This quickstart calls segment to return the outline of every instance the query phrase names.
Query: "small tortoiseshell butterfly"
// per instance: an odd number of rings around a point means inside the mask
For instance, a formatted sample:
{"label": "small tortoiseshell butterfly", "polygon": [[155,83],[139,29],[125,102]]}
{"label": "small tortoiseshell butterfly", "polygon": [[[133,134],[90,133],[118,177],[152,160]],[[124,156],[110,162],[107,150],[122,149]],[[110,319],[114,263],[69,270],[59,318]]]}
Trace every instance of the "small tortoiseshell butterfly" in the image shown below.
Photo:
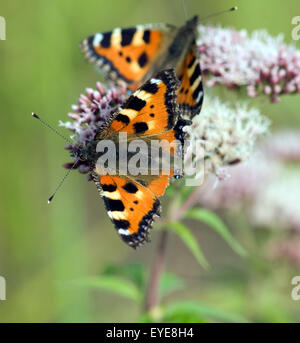
{"label": "small tortoiseshell butterfly", "polygon": [[[182,149],[184,137],[183,127],[192,123],[181,118],[180,111],[176,100],[179,83],[174,70],[170,69],[159,73],[144,84],[128,98],[126,102],[114,113],[110,117],[104,126],[100,128],[93,141],[75,151],[74,157],[85,161],[90,165],[93,179],[104,201],[109,216],[122,239],[130,246],[135,248],[149,239],[149,230],[155,215],[159,215],[160,209],[160,203],[159,199],[164,193],[171,177],[179,178],[173,168],[167,175],[162,173],[155,175],[133,175],[129,174],[101,175],[97,167],[96,162],[99,156],[95,152],[95,147],[100,140],[110,140],[118,144],[119,140],[119,133],[126,133],[129,141],[135,139],[144,140],[149,147],[153,140],[166,140],[170,142],[176,142],[177,145],[167,151],[170,157]],[[151,156],[146,157],[151,161]]]}
{"label": "small tortoiseshell butterfly", "polygon": [[155,73],[168,68],[174,68],[181,84],[177,92],[177,101],[180,106],[182,113],[192,117],[200,112],[203,100],[203,92],[199,59],[199,55],[196,46],[196,31],[199,17],[195,16],[183,26],[179,28],[168,24],[157,24],[139,25],[135,27],[122,29],[117,28],[112,31],[101,33],[97,33],[88,37],[81,43],[81,47],[88,61],[95,64],[105,75],[107,78],[115,83],[126,82],[129,88],[134,91]]}

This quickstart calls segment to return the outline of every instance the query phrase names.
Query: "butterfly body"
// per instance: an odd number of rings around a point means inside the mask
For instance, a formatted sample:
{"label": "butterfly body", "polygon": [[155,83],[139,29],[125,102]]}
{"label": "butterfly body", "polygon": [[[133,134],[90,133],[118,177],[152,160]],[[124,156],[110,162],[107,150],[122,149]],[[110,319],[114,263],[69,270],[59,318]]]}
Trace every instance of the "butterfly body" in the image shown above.
{"label": "butterfly body", "polygon": [[116,146],[116,162],[123,162],[134,157],[133,153],[127,152],[125,156],[121,157],[120,145],[126,136],[126,148],[137,141],[144,143],[145,149],[144,155],[149,163],[153,162],[153,158],[149,153],[149,149],[154,141],[176,143],[171,147],[163,143],[162,149],[167,157],[172,161],[181,152],[184,139],[183,127],[191,122],[181,118],[179,108],[176,100],[179,83],[174,70],[166,70],[153,77],[132,94],[121,108],[113,113],[97,133],[94,139],[85,146],[78,147],[74,154],[74,158],[79,158],[88,164],[92,172],[92,177],[105,204],[108,214],[121,238],[130,246],[134,248],[149,240],[149,231],[154,218],[160,214],[160,203],[159,199],[164,193],[170,178],[176,178],[181,177],[173,166],[168,170],[160,169],[162,158],[160,154],[156,159],[159,167],[157,172],[153,174],[148,164],[144,169],[140,169],[138,174],[126,169],[125,173],[121,171],[119,167],[106,169],[98,163],[99,159],[105,155],[104,151],[100,149],[98,144],[109,141]]}
{"label": "butterfly body", "polygon": [[203,99],[203,94],[200,63],[200,59],[196,46],[196,39],[198,19],[196,16],[178,28],[172,25],[166,24],[151,24],[122,29],[118,28],[108,32],[93,34],[82,41],[81,47],[88,61],[94,64],[104,74],[106,78],[114,83],[120,83],[125,82],[133,92],[148,79],[161,70],[170,68],[174,68],[181,84],[177,92],[177,100],[182,112],[192,117],[200,112]]}
{"label": "butterfly body", "polygon": [[175,37],[171,41],[167,49],[167,52],[161,65],[162,69],[167,68],[175,68],[177,74],[180,70],[180,67],[185,56],[183,52],[187,52],[191,45],[195,43],[196,37],[196,28],[198,23],[198,19],[199,18],[195,17],[190,20],[183,26],[177,29]]}

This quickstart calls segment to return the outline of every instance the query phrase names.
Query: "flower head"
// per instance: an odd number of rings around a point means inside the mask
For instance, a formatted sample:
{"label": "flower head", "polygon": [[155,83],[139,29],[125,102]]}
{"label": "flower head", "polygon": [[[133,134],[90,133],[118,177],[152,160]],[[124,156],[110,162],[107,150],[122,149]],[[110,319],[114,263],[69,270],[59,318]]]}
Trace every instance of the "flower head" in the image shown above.
{"label": "flower head", "polygon": [[266,184],[264,188],[259,191],[257,195],[251,211],[251,219],[256,225],[260,225],[268,227],[273,227],[289,229],[291,230],[300,232],[300,214],[299,210],[300,188],[300,184],[299,171],[282,168],[282,170],[278,173]]}
{"label": "flower head", "polygon": [[203,73],[207,75],[206,85],[213,86],[217,84],[222,84],[226,86],[230,89],[235,88],[246,87],[247,94],[251,97],[255,97],[261,94],[268,95],[273,103],[279,101],[279,96],[285,94],[300,93],[300,51],[293,46],[284,44],[282,35],[275,37],[270,36],[265,30],[254,31],[250,36],[245,30],[237,31],[233,29],[200,25],[198,45],[201,58],[201,65]]}
{"label": "flower head", "polygon": [[257,138],[261,135],[267,132],[270,122],[267,118],[261,115],[257,109],[249,108],[247,104],[243,103],[236,104],[234,108],[225,103],[221,103],[220,99],[206,96],[201,114],[193,118],[193,122],[191,126],[187,127],[186,131],[193,146],[196,146],[197,142],[201,142],[203,146],[203,155],[197,156],[195,151],[193,158],[194,161],[200,158],[205,161],[205,173],[213,173],[221,179],[227,176],[223,167],[241,162],[247,160],[251,154]]}
{"label": "flower head", "polygon": [[300,264],[300,242],[299,237],[290,237],[280,241],[276,241],[271,243],[268,250],[269,250],[269,254],[271,258],[278,260],[283,260],[288,262],[299,268]]}
{"label": "flower head", "polygon": [[245,206],[247,209],[256,201],[256,197],[259,191],[264,188],[266,184],[277,169],[277,164],[267,158],[261,153],[256,152],[249,160],[235,165],[224,167],[225,172],[229,177],[219,182],[215,188],[216,181],[215,177],[211,174],[199,192],[199,201],[202,206],[214,209],[227,209],[240,208]]}
{"label": "flower head", "polygon": [[259,226],[284,229],[295,232],[300,232],[300,215],[299,211],[300,185],[299,170],[288,168],[279,161],[273,159],[266,156],[264,151],[259,151],[248,162],[233,166],[226,167],[226,171],[230,174],[230,178],[223,180],[214,189],[212,178],[208,179],[200,191],[199,196],[199,201],[203,206],[216,209],[232,209],[238,207],[243,207],[247,209],[246,214],[250,222],[255,226]]}
{"label": "flower head", "polygon": [[[81,94],[78,100],[78,104],[72,106],[72,112],[67,115],[73,120],[65,122],[60,121],[60,125],[72,131],[73,133],[72,137],[75,141],[73,145],[67,145],[66,149],[73,151],[75,151],[79,145],[85,146],[87,143],[93,141],[97,132],[110,116],[119,106],[125,102],[127,91],[125,86],[121,86],[119,89],[115,88],[108,90],[98,81],[96,85],[96,90],[89,88],[86,89],[86,94]],[[85,173],[89,172],[89,166],[83,162],[79,161],[76,166],[79,172]],[[74,162],[65,164],[64,167],[70,169],[73,165]]]}
{"label": "flower head", "polygon": [[294,130],[284,130],[274,134],[262,144],[262,148],[264,149],[266,156],[275,159],[282,161],[291,162],[295,162],[300,161],[300,131]]}

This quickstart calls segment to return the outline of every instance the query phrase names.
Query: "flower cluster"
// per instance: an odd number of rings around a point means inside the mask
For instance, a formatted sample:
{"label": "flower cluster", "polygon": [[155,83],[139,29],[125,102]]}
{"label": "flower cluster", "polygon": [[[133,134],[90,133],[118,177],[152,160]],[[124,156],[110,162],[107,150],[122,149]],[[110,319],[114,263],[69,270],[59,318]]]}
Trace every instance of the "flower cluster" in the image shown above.
{"label": "flower cluster", "polygon": [[201,58],[201,65],[203,73],[206,75],[206,83],[209,87],[218,84],[226,85],[230,89],[235,88],[246,87],[247,94],[251,97],[255,97],[261,94],[268,95],[273,103],[279,101],[279,96],[285,94],[300,93],[300,51],[293,46],[284,44],[282,35],[275,37],[270,36],[265,30],[255,31],[250,35],[244,30],[238,31],[228,28],[199,25],[199,39],[197,43]]}
{"label": "flower cluster", "polygon": [[300,161],[300,131],[294,130],[286,130],[275,133],[268,140],[266,140],[262,146],[262,148],[265,153],[267,157],[278,160],[288,162],[296,162]]}
{"label": "flower cluster", "polygon": [[300,188],[299,170],[293,170],[282,168],[278,174],[273,177],[257,195],[251,211],[251,220],[256,224],[268,227],[288,228],[290,230],[300,232],[300,214],[299,210]]}
{"label": "flower cluster", "polygon": [[192,146],[195,147],[200,141],[203,147],[203,154],[197,156],[194,150],[193,162],[195,162],[200,159],[205,161],[204,174],[213,173],[220,179],[226,177],[227,173],[224,173],[224,166],[231,165],[247,160],[251,154],[257,138],[261,135],[267,133],[270,122],[267,118],[261,115],[257,109],[249,108],[246,103],[238,103],[233,107],[221,102],[218,98],[212,98],[206,95],[202,110],[200,115],[194,117],[192,125],[185,128]]}
{"label": "flower cluster", "polygon": [[266,158],[262,154],[256,153],[250,159],[242,163],[235,165],[224,167],[224,171],[229,177],[219,182],[215,188],[216,182],[214,175],[210,175],[203,186],[199,191],[199,201],[201,205],[213,209],[231,209],[244,207],[249,208],[250,204],[254,203],[259,190],[263,188],[270,178],[277,171],[278,167],[276,163]]}
{"label": "flower cluster", "polygon": [[[274,136],[266,137],[259,145],[259,150],[246,162],[224,168],[226,173],[230,174],[230,178],[223,180],[215,187],[215,179],[211,174],[199,192],[199,203],[203,206],[216,210],[232,210],[242,208],[248,221],[252,226],[276,229],[277,233],[271,240],[267,250],[269,257],[287,261],[300,266],[300,224],[299,201],[300,197],[299,156],[298,141],[300,133],[295,130],[290,131],[277,132]],[[299,163],[286,163],[291,161]],[[275,238],[279,235],[280,239]]]}
{"label": "flower cluster", "polygon": [[300,239],[293,236],[290,237],[281,241],[272,242],[268,250],[269,250],[269,254],[271,258],[278,260],[283,260],[289,262],[287,263],[291,263],[299,268],[300,264]]}
{"label": "flower cluster", "polygon": [[[70,137],[76,142],[72,145],[68,145],[64,148],[71,151],[76,149],[80,145],[85,145],[94,139],[97,132],[109,117],[119,106],[125,102],[127,95],[127,90],[124,84],[119,88],[112,88],[108,90],[98,81],[96,85],[96,90],[89,88],[86,89],[86,94],[81,94],[78,100],[78,104],[72,106],[72,112],[67,115],[72,119],[72,121],[64,122],[60,121],[59,125],[71,130],[74,134]],[[79,161],[76,166],[79,172],[84,173],[89,172],[89,167],[83,162]],[[74,161],[66,164],[63,166],[68,169],[72,168]]]}
{"label": "flower cluster", "polygon": [[252,224],[267,227],[276,227],[287,228],[293,231],[300,231],[300,214],[298,209],[300,196],[300,181],[298,168],[288,168],[279,162],[267,156],[262,150],[248,161],[235,166],[230,166],[226,168],[226,172],[230,174],[230,178],[223,180],[214,190],[212,178],[208,180],[199,193],[199,202],[204,206],[216,209],[231,209],[240,206],[247,208],[247,213]]}

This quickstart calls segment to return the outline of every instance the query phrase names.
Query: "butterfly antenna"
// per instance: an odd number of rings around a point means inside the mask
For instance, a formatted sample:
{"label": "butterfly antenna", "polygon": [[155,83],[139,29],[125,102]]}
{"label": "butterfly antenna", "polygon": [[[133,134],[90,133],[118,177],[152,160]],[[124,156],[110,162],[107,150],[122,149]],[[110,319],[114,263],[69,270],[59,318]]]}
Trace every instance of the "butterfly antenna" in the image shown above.
{"label": "butterfly antenna", "polygon": [[185,19],[189,18],[188,17],[187,9],[186,4],[186,0],[182,0],[182,4],[185,16]]}
{"label": "butterfly antenna", "polygon": [[50,204],[50,203],[53,199],[58,190],[60,189],[64,182],[76,165],[78,161],[78,158],[74,163],[73,165],[67,172],[60,182],[55,191],[49,198],[48,200],[48,204]]}
{"label": "butterfly antenna", "polygon": [[208,19],[209,18],[221,15],[222,14],[238,10],[238,7],[236,6],[232,7],[230,9],[224,10],[217,12],[211,14],[205,17],[199,19],[199,21],[203,21]]}
{"label": "butterfly antenna", "polygon": [[64,136],[53,127],[42,119],[36,114],[33,112],[32,111],[32,116],[37,119],[45,126],[50,129],[59,136],[67,142],[67,143],[72,144],[73,144],[69,139]]}
{"label": "butterfly antenna", "polygon": [[[32,116],[37,119],[45,126],[50,129],[59,136],[65,141],[70,144],[74,144],[71,141],[59,132],[53,127],[42,119],[36,114],[33,112],[32,111]],[[52,201],[54,197],[57,192],[61,187],[66,179],[69,175],[72,170],[76,165],[78,161],[78,158],[67,172],[60,182],[55,191],[48,200],[48,205]]]}

